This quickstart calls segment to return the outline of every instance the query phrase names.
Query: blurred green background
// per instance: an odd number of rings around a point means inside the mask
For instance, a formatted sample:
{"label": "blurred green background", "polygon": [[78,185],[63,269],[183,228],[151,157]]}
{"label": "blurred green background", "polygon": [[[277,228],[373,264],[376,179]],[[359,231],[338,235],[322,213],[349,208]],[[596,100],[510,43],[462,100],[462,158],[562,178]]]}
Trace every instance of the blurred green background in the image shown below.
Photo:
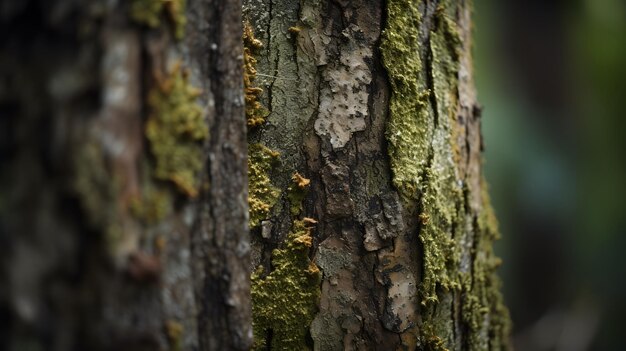
{"label": "blurred green background", "polygon": [[474,56],[479,99],[484,108],[485,168],[503,237],[496,249],[505,262],[501,270],[506,298],[514,321],[514,341],[517,350],[625,350],[626,346],[621,332],[626,309],[626,143],[626,0],[516,0],[474,0]]}

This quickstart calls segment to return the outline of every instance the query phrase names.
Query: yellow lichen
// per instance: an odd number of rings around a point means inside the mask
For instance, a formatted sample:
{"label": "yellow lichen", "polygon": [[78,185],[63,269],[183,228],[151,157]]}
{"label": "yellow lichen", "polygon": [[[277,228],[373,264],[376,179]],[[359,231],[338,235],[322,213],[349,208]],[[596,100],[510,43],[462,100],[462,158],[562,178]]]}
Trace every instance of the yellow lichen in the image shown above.
{"label": "yellow lichen", "polygon": [[260,96],[264,90],[254,85],[257,73],[256,68],[257,61],[254,55],[263,46],[261,42],[255,38],[251,25],[245,21],[243,32],[244,54],[244,88],[246,108],[246,118],[248,127],[254,127],[263,124],[268,113],[259,101]]}
{"label": "yellow lichen", "polygon": [[146,124],[146,135],[150,143],[150,147],[156,163],[155,176],[159,179],[171,181],[184,193],[192,198],[198,195],[198,185],[197,177],[203,166],[202,148],[201,144],[208,136],[208,127],[204,118],[203,110],[196,102],[201,92],[189,84],[187,74],[178,63],[174,67],[167,78],[159,78],[149,94],[148,103],[150,110],[150,115]]}
{"label": "yellow lichen", "polygon": [[[320,295],[320,289],[321,275],[319,269],[309,258],[309,251],[312,244],[311,229],[307,227],[305,221],[294,221],[293,226],[284,243],[283,247],[272,252],[272,271],[265,276],[262,266],[252,274],[252,287],[254,346],[254,350],[305,350],[309,349],[306,342],[310,325],[315,315]],[[271,338],[266,337],[271,334]]]}

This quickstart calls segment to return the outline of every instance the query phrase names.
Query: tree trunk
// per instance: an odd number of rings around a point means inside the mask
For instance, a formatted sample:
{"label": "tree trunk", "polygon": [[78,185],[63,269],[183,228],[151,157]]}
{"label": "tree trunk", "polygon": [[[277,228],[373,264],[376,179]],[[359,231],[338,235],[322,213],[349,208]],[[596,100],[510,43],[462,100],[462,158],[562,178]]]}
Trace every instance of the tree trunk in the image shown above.
{"label": "tree trunk", "polygon": [[469,349],[479,350],[508,348],[509,321],[494,271],[499,262],[490,247],[498,235],[481,170],[480,112],[472,77],[470,4],[466,1],[316,1],[244,0],[247,89],[252,265],[256,269],[252,277],[254,344],[256,349],[294,350],[308,348],[319,350]]}
{"label": "tree trunk", "polygon": [[0,121],[2,162],[0,240],[2,267],[0,274],[0,350],[247,350],[251,342],[250,273],[246,191],[246,149],[242,78],[241,3],[237,1],[195,0],[69,1],[24,0],[4,2],[0,8]]}
{"label": "tree trunk", "polygon": [[503,305],[495,270],[499,263],[490,246],[498,234],[481,171],[480,113],[472,80],[470,3],[462,0],[412,2],[407,0],[369,1],[255,0],[239,1],[198,0],[62,1],[25,0],[3,3],[0,14],[0,190],[0,343],[2,349],[103,350],[227,350],[266,349],[281,350],[508,349],[508,313]]}

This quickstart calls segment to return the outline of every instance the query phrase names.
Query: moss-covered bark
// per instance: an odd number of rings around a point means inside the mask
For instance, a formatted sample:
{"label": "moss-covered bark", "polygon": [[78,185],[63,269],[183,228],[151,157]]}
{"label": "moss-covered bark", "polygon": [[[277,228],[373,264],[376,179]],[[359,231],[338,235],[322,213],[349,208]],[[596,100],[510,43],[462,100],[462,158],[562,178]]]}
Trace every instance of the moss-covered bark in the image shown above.
{"label": "moss-covered bark", "polygon": [[0,159],[0,197],[3,203],[0,213],[0,350],[247,350],[251,345],[251,307],[249,303],[249,266],[246,187],[246,151],[243,94],[241,3],[205,0],[55,1],[24,0],[4,2],[0,11]]}
{"label": "moss-covered bark", "polygon": [[[289,335],[268,320],[290,320],[292,311],[265,308],[268,300],[253,296],[255,307],[255,342],[271,349],[282,349],[287,341],[318,350],[363,349],[501,350],[508,347],[509,321],[495,270],[500,261],[492,253],[492,242],[499,236],[481,172],[480,112],[473,87],[471,57],[471,5],[464,1],[424,1],[391,0],[383,4],[364,1],[347,2],[263,0],[244,1],[246,20],[264,48],[256,55],[258,83],[263,92],[258,98],[269,111],[266,121],[250,131],[249,142],[262,144],[280,154],[274,168],[266,170],[272,188],[280,193],[273,206],[254,222],[260,225],[252,230],[253,268],[260,267],[264,275],[285,274],[282,265],[275,265],[273,252],[290,248],[290,222],[306,217],[317,220],[309,256],[322,271],[319,306],[298,319],[311,321],[308,335],[293,332]],[[294,212],[291,177],[295,170],[310,180],[308,192],[299,198],[303,207]],[[274,295],[276,306],[309,304],[312,295],[298,294],[295,286],[292,295]],[[258,274],[253,281],[253,289],[261,289],[267,283]],[[292,264],[306,264],[307,259],[299,258]]]}
{"label": "moss-covered bark", "polygon": [[153,350],[157,349],[222,350],[270,349],[285,350],[507,349],[508,317],[500,295],[492,244],[499,234],[481,171],[480,113],[472,81],[470,5],[465,1],[407,1],[247,0],[243,9],[238,1],[199,0],[67,1],[24,0],[0,8],[0,49],[13,54],[0,56],[0,109],[3,134],[0,206],[0,315],[0,348]]}
{"label": "moss-covered bark", "polygon": [[273,250],[271,259],[272,271],[266,274],[262,266],[252,274],[252,298],[255,303],[253,307],[253,325],[255,333],[255,340],[254,349],[259,350],[270,348],[277,350],[299,350],[306,349],[306,340],[308,328],[312,321],[317,308],[319,296],[320,273],[319,269],[308,257],[312,242],[310,234],[312,220],[296,220],[284,242],[284,248]]}

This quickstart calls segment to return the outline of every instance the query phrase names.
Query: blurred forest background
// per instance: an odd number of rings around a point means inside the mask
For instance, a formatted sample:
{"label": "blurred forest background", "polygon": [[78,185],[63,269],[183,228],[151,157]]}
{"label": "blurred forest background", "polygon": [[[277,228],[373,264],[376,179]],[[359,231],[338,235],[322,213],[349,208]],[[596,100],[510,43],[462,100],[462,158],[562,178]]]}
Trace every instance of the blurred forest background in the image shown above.
{"label": "blurred forest background", "polygon": [[474,52],[479,99],[483,105],[486,171],[503,236],[496,250],[505,262],[501,270],[506,298],[515,324],[514,341],[518,350],[624,350],[623,319],[626,314],[626,215],[626,117],[626,0],[519,0],[515,1],[474,0],[475,41]]}

